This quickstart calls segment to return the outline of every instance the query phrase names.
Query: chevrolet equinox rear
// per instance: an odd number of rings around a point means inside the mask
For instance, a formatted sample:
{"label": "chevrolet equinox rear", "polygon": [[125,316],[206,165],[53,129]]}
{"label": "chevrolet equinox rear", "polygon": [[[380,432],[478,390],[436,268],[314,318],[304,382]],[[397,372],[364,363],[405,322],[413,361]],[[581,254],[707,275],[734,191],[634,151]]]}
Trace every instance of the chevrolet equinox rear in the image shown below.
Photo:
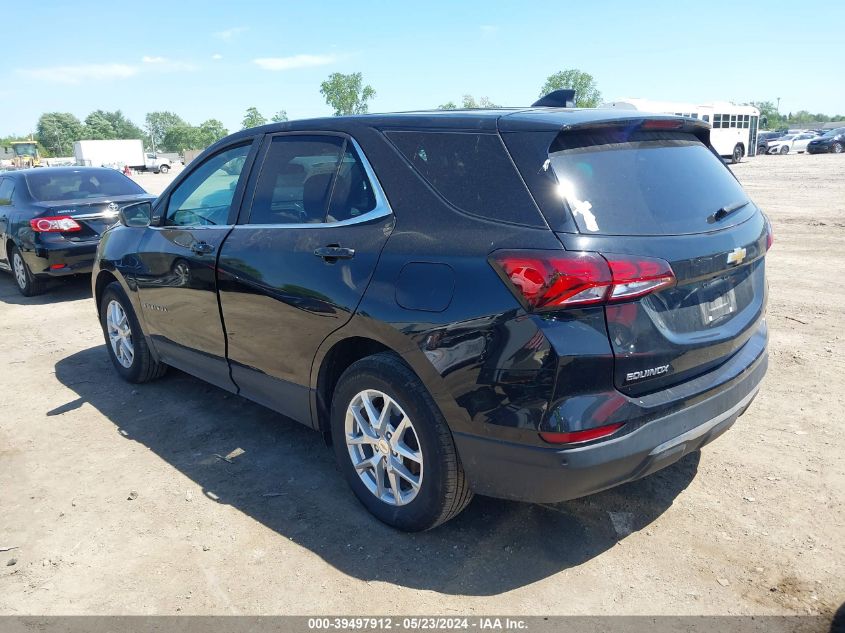
{"label": "chevrolet equinox rear", "polygon": [[103,236],[92,277],[98,311],[114,368],[125,380],[142,383],[176,367],[321,431],[332,444],[341,472],[362,504],[380,520],[404,530],[427,530],[457,515],[475,494],[547,504],[583,496],[651,474],[707,444],[730,427],[754,399],[767,367],[765,254],[773,241],[770,224],[710,146],[708,125],[694,119],[607,111],[536,107],[532,108],[371,115],[287,122],[242,131],[205,150],[152,205],[140,202],[121,209],[121,222]]}

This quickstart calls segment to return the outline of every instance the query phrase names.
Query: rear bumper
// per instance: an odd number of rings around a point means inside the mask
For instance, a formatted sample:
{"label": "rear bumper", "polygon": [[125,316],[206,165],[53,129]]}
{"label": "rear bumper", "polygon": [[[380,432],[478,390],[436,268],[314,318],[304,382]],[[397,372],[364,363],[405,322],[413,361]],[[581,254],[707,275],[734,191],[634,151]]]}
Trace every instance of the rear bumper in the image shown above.
{"label": "rear bumper", "polygon": [[656,418],[621,436],[587,446],[562,449],[532,446],[460,433],[454,435],[460,458],[474,491],[482,495],[539,503],[551,503],[584,496],[640,478],[670,465],[689,453],[696,451],[726,431],[747,408],[756,395],[767,368],[768,356],[765,350],[737,377],[707,397],[687,407]]}
{"label": "rear bumper", "polygon": [[92,270],[98,244],[97,240],[79,243],[67,242],[59,244],[44,244],[38,245],[32,250],[22,251],[22,255],[33,274],[46,277],[59,277],[77,274],[90,273]]}

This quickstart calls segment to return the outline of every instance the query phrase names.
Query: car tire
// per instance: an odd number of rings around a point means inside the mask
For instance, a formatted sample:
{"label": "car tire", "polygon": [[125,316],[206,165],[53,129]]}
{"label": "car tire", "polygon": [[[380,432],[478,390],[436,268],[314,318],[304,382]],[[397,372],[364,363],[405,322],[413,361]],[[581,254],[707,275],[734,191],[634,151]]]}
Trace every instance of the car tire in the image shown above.
{"label": "car tire", "polygon": [[113,281],[105,288],[100,303],[100,319],[109,356],[119,376],[130,383],[144,383],[160,377],[166,373],[167,365],[157,361],[153,358],[137,318],[129,300],[119,283]]}
{"label": "car tire", "polygon": [[166,165],[162,165],[159,169],[160,173],[165,174],[169,171],[169,167]]}
{"label": "car tire", "polygon": [[781,155],[785,155],[788,154],[789,150],[789,147],[785,145],[780,148],[779,152]]}
{"label": "car tire", "polygon": [[44,293],[47,285],[45,280],[39,278],[34,275],[24,259],[18,247],[12,246],[9,258],[13,275],[17,289],[24,297],[32,297]]}
{"label": "car tire", "polygon": [[732,161],[731,159],[732,164],[740,163],[744,154],[743,146],[741,144],[737,144],[733,150],[732,155]]}
{"label": "car tire", "polygon": [[832,146],[831,151],[838,154],[842,153],[844,148],[842,143],[838,142],[835,142]]}
{"label": "car tire", "polygon": [[[450,430],[441,412],[422,382],[402,360],[390,353],[380,353],[357,361],[342,374],[332,395],[331,428],[334,451],[340,469],[359,501],[380,521],[404,531],[415,532],[431,529],[453,518],[465,508],[473,496],[458,456]],[[375,425],[370,419],[378,416]],[[384,418],[384,425],[376,424]]]}

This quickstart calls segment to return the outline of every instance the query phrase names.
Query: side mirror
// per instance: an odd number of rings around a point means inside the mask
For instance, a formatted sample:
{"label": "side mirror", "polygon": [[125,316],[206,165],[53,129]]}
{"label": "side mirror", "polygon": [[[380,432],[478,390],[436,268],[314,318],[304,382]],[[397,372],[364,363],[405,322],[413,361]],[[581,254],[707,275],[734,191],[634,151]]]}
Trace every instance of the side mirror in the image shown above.
{"label": "side mirror", "polygon": [[119,222],[123,225],[129,227],[143,228],[149,226],[151,222],[152,210],[152,205],[150,201],[145,201],[127,205],[119,209],[118,216]]}

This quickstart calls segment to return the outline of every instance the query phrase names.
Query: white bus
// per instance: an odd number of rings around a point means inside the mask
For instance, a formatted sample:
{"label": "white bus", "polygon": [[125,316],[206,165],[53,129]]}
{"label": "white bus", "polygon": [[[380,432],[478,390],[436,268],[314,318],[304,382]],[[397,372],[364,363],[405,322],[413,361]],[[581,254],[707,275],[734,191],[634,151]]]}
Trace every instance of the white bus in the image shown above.
{"label": "white bus", "polygon": [[717,152],[722,156],[738,162],[745,156],[755,156],[757,147],[757,134],[759,118],[759,110],[752,106],[735,105],[728,102],[712,102],[701,104],[649,100],[636,98],[626,98],[603,104],[599,107],[608,108],[627,109],[647,112],[679,115],[701,119],[711,125],[711,143]]}

